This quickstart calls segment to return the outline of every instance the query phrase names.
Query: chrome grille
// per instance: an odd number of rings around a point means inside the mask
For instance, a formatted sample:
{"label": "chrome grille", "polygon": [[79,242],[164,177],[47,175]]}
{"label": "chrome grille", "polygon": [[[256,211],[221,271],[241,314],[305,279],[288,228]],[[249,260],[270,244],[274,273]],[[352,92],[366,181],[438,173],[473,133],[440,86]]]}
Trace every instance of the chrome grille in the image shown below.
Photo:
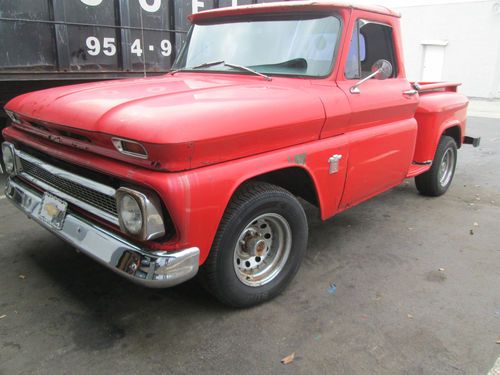
{"label": "chrome grille", "polygon": [[114,197],[102,193],[89,188],[77,183],[55,175],[33,163],[27,160],[21,158],[22,170],[29,175],[55,188],[64,193],[114,216],[117,216],[117,211]]}

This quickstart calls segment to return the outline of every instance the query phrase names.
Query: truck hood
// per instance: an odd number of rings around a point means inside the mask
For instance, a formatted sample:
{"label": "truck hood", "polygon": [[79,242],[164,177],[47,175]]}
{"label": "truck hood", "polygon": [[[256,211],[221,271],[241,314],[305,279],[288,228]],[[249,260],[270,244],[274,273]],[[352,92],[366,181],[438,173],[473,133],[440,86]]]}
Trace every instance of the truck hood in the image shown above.
{"label": "truck hood", "polygon": [[9,102],[6,108],[34,121],[71,128],[84,133],[91,139],[93,134],[114,136],[143,142],[162,169],[175,170],[192,168],[268,151],[318,139],[325,117],[324,110],[321,100],[304,89],[307,81],[282,78],[275,78],[270,82],[252,76],[181,73],[177,75],[85,84],[48,89],[19,96]]}

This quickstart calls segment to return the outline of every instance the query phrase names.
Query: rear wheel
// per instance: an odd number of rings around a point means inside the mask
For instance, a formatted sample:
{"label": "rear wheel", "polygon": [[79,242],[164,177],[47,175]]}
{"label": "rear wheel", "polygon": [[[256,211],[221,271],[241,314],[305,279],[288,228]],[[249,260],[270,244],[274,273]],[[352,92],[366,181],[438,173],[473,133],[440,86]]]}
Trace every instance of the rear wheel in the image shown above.
{"label": "rear wheel", "polygon": [[209,256],[202,268],[200,274],[204,286],[217,298],[225,304],[236,307],[247,307],[264,302],[276,296],[289,284],[298,270],[306,249],[308,233],[307,221],[303,208],[293,195],[280,187],[264,183],[250,183],[235,193],[225,213],[220,225]]}
{"label": "rear wheel", "polygon": [[445,193],[451,184],[454,176],[457,159],[457,146],[455,140],[448,136],[442,136],[438,145],[432,167],[427,172],[415,177],[416,187],[422,195],[431,196],[439,196]]}

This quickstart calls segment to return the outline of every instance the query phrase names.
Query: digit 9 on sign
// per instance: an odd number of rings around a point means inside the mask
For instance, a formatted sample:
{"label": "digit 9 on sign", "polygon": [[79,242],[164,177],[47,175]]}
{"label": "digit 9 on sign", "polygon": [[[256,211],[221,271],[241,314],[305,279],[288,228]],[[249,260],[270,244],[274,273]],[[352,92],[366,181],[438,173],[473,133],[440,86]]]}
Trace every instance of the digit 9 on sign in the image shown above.
{"label": "digit 9 on sign", "polygon": [[171,42],[167,39],[163,39],[160,44],[161,50],[161,54],[164,56],[170,56],[172,52],[172,46]]}
{"label": "digit 9 on sign", "polygon": [[91,36],[86,39],[86,45],[88,49],[87,52],[92,56],[97,56],[100,52],[100,43],[98,39],[98,38]]}

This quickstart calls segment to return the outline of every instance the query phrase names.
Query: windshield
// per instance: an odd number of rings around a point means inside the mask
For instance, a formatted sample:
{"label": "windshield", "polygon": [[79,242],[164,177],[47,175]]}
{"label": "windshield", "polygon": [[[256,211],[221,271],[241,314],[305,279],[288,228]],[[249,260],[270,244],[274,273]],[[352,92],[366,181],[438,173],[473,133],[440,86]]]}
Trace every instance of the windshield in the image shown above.
{"label": "windshield", "polygon": [[235,71],[231,67],[220,64],[209,64],[219,61],[246,67],[261,73],[322,77],[330,73],[336,49],[340,27],[340,21],[336,16],[328,15],[304,16],[299,15],[292,17],[267,19],[253,19],[249,20],[214,24],[197,24],[192,27],[187,42],[173,68],[187,70],[194,68],[201,70],[220,71]]}

